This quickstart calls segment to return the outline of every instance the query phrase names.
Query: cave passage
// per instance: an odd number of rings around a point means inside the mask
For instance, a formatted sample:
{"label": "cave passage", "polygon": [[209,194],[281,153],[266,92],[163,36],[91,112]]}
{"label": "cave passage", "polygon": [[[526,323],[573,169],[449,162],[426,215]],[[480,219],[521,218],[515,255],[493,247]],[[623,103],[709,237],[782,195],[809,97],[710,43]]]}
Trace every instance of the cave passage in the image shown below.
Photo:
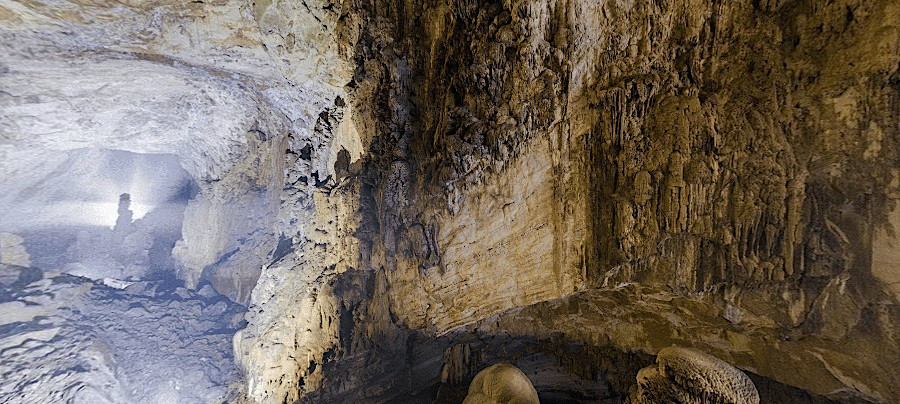
{"label": "cave passage", "polygon": [[197,191],[197,184],[181,166],[177,156],[162,154],[142,154],[116,150],[96,149],[75,149],[65,153],[66,158],[39,178],[12,178],[20,184],[33,182],[19,193],[5,197],[5,208],[8,213],[0,224],[0,232],[18,236],[33,265],[47,271],[63,272],[95,279],[108,278],[125,281],[176,280],[177,265],[171,253],[180,237],[185,208]]}
{"label": "cave passage", "polygon": [[0,228],[0,373],[22,375],[13,382],[0,385],[0,401],[104,403],[150,402],[159,403],[211,402],[228,396],[227,385],[239,377],[231,352],[231,335],[242,326],[245,308],[205,285],[189,291],[177,276],[179,265],[171,252],[181,237],[185,209],[199,189],[195,180],[182,168],[178,157],[170,154],[145,154],[103,149],[76,149],[65,152],[64,158],[46,163],[54,166],[19,169],[15,187],[3,198],[5,214]]}
{"label": "cave passage", "polygon": [[896,0],[219,0],[0,0],[0,403],[153,403],[157,404],[482,403],[596,403],[621,404],[900,403],[900,2]]}

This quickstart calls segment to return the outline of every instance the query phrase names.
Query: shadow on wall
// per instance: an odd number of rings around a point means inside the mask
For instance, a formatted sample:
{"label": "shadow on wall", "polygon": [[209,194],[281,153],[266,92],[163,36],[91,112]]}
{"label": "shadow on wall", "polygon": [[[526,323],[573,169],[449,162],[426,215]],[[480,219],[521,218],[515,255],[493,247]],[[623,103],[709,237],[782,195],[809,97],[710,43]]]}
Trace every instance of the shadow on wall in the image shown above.
{"label": "shadow on wall", "polygon": [[[459,404],[465,399],[470,384],[478,371],[498,363],[509,363],[522,370],[533,384],[542,403],[623,403],[636,386],[636,377],[639,370],[654,363],[654,356],[641,353],[621,351],[608,346],[596,346],[562,338],[548,339],[502,335],[481,335],[473,332],[463,333],[444,339],[437,340],[410,332],[406,341],[407,348],[390,355],[378,355],[374,363],[398,366],[382,378],[365,380],[361,384],[371,387],[336,395],[315,392],[303,402],[369,402]],[[759,393],[762,403],[795,403],[828,404],[836,402],[746,371]],[[345,377],[349,366],[353,366],[353,358],[339,358],[325,364],[325,372],[336,372],[336,380]],[[382,391],[371,386],[389,386]],[[358,377],[372,372],[355,372]]]}

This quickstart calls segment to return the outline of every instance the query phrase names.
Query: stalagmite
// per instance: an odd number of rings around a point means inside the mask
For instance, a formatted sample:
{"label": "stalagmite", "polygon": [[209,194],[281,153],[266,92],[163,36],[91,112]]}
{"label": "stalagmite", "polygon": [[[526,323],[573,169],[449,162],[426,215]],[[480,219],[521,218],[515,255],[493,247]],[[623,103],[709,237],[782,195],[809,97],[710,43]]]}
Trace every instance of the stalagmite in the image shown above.
{"label": "stalagmite", "polygon": [[538,395],[527,376],[514,366],[507,364],[495,364],[479,372],[469,386],[468,394],[462,404],[539,404]]}
{"label": "stalagmite", "polygon": [[731,365],[712,356],[699,351],[676,347],[669,347],[660,351],[657,356],[657,365],[641,369],[637,376],[637,391],[631,403],[642,404],[680,403],[687,404],[760,404],[760,399],[756,387],[745,374]]}

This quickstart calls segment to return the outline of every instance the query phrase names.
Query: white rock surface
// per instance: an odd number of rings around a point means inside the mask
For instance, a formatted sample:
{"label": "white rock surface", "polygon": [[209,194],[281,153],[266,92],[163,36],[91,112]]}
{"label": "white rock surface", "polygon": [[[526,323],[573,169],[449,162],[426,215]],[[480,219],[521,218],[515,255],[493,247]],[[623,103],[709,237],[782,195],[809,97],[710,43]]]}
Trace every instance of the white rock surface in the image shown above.
{"label": "white rock surface", "polygon": [[24,239],[17,235],[12,233],[2,232],[0,235],[0,264],[14,265],[19,266],[31,266],[30,257],[27,251],[23,245]]}
{"label": "white rock surface", "polygon": [[49,274],[41,280],[38,270],[1,265],[0,270],[5,277],[18,279],[0,286],[0,403],[45,403],[66,402],[92,404],[111,403],[218,403],[230,400],[235,392],[228,386],[241,376],[231,356],[231,335],[241,325],[243,309],[220,296],[205,298],[185,290],[168,289],[146,284],[132,285],[125,290],[116,289],[79,277]]}
{"label": "white rock surface", "polygon": [[[183,240],[175,253],[184,268],[178,275],[194,288],[209,265],[219,268],[208,272],[215,286],[237,300],[247,301],[265,257],[277,236],[276,217],[285,174],[284,149],[300,149],[312,140],[316,152],[300,169],[318,170],[323,180],[329,175],[340,145],[360,155],[359,140],[335,142],[314,132],[321,111],[333,106],[351,72],[346,66],[332,35],[338,12],[312,2],[317,11],[289,2],[251,4],[238,1],[180,3],[168,1],[130,2],[37,1],[25,3],[9,2],[0,4],[0,169],[4,193],[17,201],[0,200],[0,208],[16,204],[25,191],[48,189],[69,151],[93,148],[176,155],[202,189],[186,212]],[[26,211],[17,216],[29,218]]]}

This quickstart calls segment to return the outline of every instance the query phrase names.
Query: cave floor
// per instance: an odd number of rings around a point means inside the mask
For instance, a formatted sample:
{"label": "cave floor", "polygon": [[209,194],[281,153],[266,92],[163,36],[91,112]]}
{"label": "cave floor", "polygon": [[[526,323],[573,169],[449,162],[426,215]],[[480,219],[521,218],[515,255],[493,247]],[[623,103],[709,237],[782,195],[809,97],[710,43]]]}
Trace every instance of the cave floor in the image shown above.
{"label": "cave floor", "polygon": [[469,327],[482,335],[502,334],[555,338],[635,352],[652,353],[669,346],[688,347],[710,352],[753,375],[762,396],[779,397],[784,394],[799,400],[799,395],[810,399],[794,402],[817,402],[816,395],[843,402],[863,402],[862,395],[884,399],[883,392],[896,396],[896,387],[891,381],[900,365],[900,355],[881,330],[874,330],[865,318],[840,338],[804,335],[801,331],[802,324],[795,328],[780,326],[764,315],[776,304],[771,297],[760,296],[743,302],[739,321],[725,312],[727,305],[708,294],[685,295],[628,284],[609,289],[597,289],[574,294],[566,298],[543,302],[499,314]]}
{"label": "cave floor", "polygon": [[196,292],[160,283],[139,283],[120,289],[77,276],[42,272],[36,269],[1,265],[0,270],[0,402],[48,403],[53,402],[122,403],[225,402],[235,393],[232,384],[241,376],[232,356],[231,337],[243,324],[244,308],[206,288]]}

